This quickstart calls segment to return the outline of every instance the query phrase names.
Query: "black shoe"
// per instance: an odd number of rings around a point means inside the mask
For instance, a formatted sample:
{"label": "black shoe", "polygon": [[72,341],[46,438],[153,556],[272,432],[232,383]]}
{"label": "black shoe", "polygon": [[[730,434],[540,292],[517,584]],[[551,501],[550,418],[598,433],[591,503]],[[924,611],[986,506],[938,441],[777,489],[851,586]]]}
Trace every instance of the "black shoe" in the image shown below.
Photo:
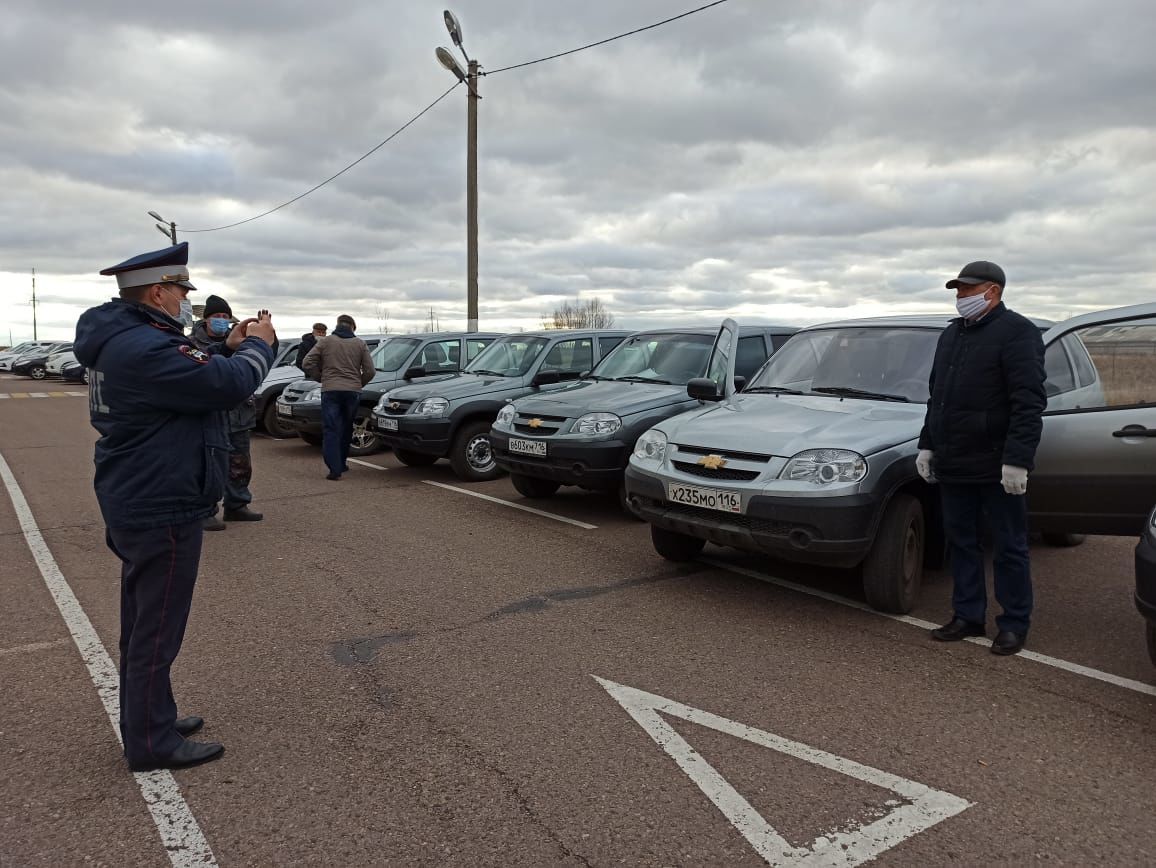
{"label": "black shoe", "polygon": [[1026,635],[1005,630],[1000,630],[993,641],[990,649],[992,653],[1003,656],[1008,656],[1016,654],[1023,649],[1026,639]]}
{"label": "black shoe", "polygon": [[204,726],[204,719],[195,715],[178,719],[173,726],[180,735],[186,737],[197,732]]}
{"label": "black shoe", "polygon": [[228,527],[224,522],[215,515],[203,519],[202,524],[202,529],[205,531],[219,531],[224,530]]}
{"label": "black shoe", "polygon": [[350,470],[349,466],[347,464],[342,466],[342,473],[347,472],[351,471]]}
{"label": "black shoe", "polygon": [[263,520],[263,514],[253,511],[246,505],[237,509],[224,511],[224,521],[248,521],[253,522]]}
{"label": "black shoe", "polygon": [[341,479],[341,473],[334,473],[330,472],[326,477],[326,479],[332,481],[336,481]]}
{"label": "black shoe", "polygon": [[165,758],[151,759],[129,764],[132,771],[137,772],[151,771],[161,769],[172,769],[190,767],[211,761],[221,756],[224,752],[224,746],[219,743],[211,742],[197,742],[189,740],[183,742],[172,754]]}
{"label": "black shoe", "polygon": [[977,624],[955,617],[948,623],[929,632],[932,638],[939,641],[949,642],[960,641],[968,637],[986,635],[986,630],[984,624]]}

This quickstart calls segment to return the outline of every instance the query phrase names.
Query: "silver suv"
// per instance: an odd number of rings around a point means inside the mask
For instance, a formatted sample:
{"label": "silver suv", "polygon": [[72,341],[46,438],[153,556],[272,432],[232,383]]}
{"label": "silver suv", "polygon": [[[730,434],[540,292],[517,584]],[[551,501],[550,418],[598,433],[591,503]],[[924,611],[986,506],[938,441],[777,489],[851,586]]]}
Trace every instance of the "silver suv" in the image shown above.
{"label": "silver suv", "polygon": [[[725,323],[714,352],[731,364],[723,396],[717,399],[714,380],[691,380],[687,393],[714,403],[660,423],[640,436],[626,472],[629,508],[651,524],[654,549],[670,560],[695,558],[708,541],[799,562],[842,567],[863,566],[863,588],[869,604],[883,611],[907,613],[915,605],[925,562],[935,562],[943,553],[937,494],[915,472],[917,441],[928,401],[928,378],[938,336],[950,319],[945,316],[850,321],[806,328],[791,338],[738,395],[732,389],[735,323]],[[1139,535],[1156,489],[1156,303],[1079,316],[1045,332],[1048,408],[1029,488],[1031,525],[1053,543],[1072,544],[1081,533]]]}

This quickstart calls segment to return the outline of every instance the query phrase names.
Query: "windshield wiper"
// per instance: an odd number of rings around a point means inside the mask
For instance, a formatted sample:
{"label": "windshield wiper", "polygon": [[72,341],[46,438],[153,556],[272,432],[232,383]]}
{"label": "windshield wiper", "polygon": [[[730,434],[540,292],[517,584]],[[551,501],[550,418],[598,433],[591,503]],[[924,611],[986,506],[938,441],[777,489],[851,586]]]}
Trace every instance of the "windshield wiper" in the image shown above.
{"label": "windshield wiper", "polygon": [[484,369],[472,369],[467,372],[470,373],[484,375],[489,375],[505,377],[506,375],[500,372]]}
{"label": "windshield wiper", "polygon": [[673,384],[668,380],[631,375],[623,377],[615,378],[619,381],[634,382],[642,382],[668,385]]}
{"label": "windshield wiper", "polygon": [[612,378],[594,374],[590,374],[585,378],[598,381],[615,381],[615,378]]}
{"label": "windshield wiper", "polygon": [[904,396],[858,389],[850,387],[813,387],[811,391],[815,393],[828,394],[844,397],[851,397],[902,402],[908,403],[909,399]]}
{"label": "windshield wiper", "polygon": [[800,390],[781,386],[762,386],[760,387],[748,387],[743,390],[743,394],[758,393],[767,393],[782,394],[801,395],[805,393]]}

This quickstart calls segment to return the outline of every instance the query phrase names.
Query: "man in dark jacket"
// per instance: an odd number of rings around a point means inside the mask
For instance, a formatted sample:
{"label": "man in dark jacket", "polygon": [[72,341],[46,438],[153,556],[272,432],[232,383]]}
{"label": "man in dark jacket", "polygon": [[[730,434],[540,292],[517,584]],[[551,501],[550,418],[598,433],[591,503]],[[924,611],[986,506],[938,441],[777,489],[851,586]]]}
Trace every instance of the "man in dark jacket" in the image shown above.
{"label": "man in dark jacket", "polygon": [[938,342],[930,379],[930,399],[919,443],[917,470],[926,481],[939,483],[954,583],[952,620],[930,634],[939,641],[953,641],[986,634],[986,581],[981,529],[983,513],[989,517],[994,537],[994,582],[996,596],[1003,610],[996,620],[998,632],[990,650],[1003,656],[1021,651],[1029,629],[1033,603],[1028,542],[1026,488],[1042,429],[1042,414],[1046,406],[1044,349],[1039,328],[1026,318],[1006,308],[1001,299],[1006,282],[1003,270],[992,262],[971,262],[946,287],[956,290],[958,317],[945,329]]}
{"label": "man in dark jacket", "polygon": [[323,323],[315,323],[312,328],[312,332],[303,335],[299,346],[297,350],[295,365],[299,368],[303,368],[303,363],[304,359],[309,352],[317,343],[319,339],[325,337],[327,333],[327,326]]}
{"label": "man in dark jacket", "polygon": [[74,352],[90,374],[90,418],[101,436],[96,443],[94,488],[106,526],[106,543],[121,561],[120,727],[126,759],[134,771],[191,766],[221,756],[224,747],[185,739],[204,723],[197,717],[178,718],[169,671],[181,647],[198,570],[204,517],[211,515],[224,484],[228,446],[225,413],[253,393],[271,366],[275,335],[268,315],[238,324],[219,353],[199,351],[183,333],[177,317],[190,289],[187,242],[138,256],[100,272],[117,277],[120,297],[85,312],[78,321]]}
{"label": "man in dark jacket", "polygon": [[[204,530],[225,530],[229,521],[261,521],[264,515],[248,508],[253,499],[249,487],[252,476],[252,465],[250,452],[251,432],[256,426],[255,402],[251,394],[236,407],[229,410],[227,414],[230,447],[229,452],[229,467],[223,495],[224,523],[213,515],[204,521]],[[206,300],[201,319],[194,327],[189,337],[199,349],[208,352],[219,352],[224,345],[232,328],[233,315],[229,304],[218,295],[210,295]]]}

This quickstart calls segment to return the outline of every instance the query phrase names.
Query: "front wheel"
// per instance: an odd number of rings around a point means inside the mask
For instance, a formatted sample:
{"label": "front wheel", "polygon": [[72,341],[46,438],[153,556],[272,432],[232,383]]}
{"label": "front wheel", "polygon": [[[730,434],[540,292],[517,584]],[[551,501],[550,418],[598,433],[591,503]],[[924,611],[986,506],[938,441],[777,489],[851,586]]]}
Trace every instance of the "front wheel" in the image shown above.
{"label": "front wheel", "polygon": [[511,482],[516,490],[526,498],[546,498],[552,496],[560,487],[560,483],[551,480],[515,473],[511,473],[510,478]]}
{"label": "front wheel", "polygon": [[651,529],[652,543],[656,552],[665,559],[677,562],[683,562],[692,560],[700,554],[705,546],[705,540],[660,528],[652,525]]}
{"label": "front wheel", "polygon": [[910,495],[897,493],[888,504],[877,532],[874,544],[863,564],[863,587],[868,604],[876,610],[889,613],[908,614],[917,601],[922,580],[925,539],[924,515],[920,500]]}
{"label": "front wheel", "polygon": [[451,450],[450,459],[454,474],[464,481],[486,481],[498,478],[502,473],[495,460],[489,437],[491,426],[490,421],[480,420],[464,425],[455,438]]}
{"label": "front wheel", "polygon": [[438,459],[435,455],[413,451],[401,448],[395,448],[393,451],[394,456],[404,465],[411,467],[425,467],[433,465]]}
{"label": "front wheel", "polygon": [[285,423],[277,413],[277,408],[276,404],[277,396],[271,396],[263,413],[262,420],[266,433],[275,438],[286,438],[293,437],[296,433],[296,429]]}
{"label": "front wheel", "polygon": [[365,456],[377,453],[384,447],[378,434],[368,428],[369,418],[367,417],[355,421],[350,447],[349,454],[356,457]]}
{"label": "front wheel", "polygon": [[42,380],[46,378],[47,374],[46,368],[42,365],[35,365],[29,369],[29,376],[35,380]]}

